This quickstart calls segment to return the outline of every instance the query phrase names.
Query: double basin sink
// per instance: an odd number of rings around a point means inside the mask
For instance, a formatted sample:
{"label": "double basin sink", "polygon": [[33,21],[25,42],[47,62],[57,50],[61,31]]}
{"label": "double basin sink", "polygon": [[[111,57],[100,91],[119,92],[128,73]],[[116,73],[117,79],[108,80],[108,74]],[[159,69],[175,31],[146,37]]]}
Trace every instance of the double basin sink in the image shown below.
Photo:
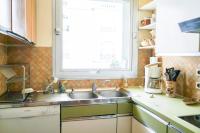
{"label": "double basin sink", "polygon": [[68,105],[73,105],[73,106],[77,104],[83,104],[100,103],[106,103],[118,101],[126,101],[130,99],[130,97],[126,91],[126,90],[121,89],[119,90],[98,90],[94,92],[90,91],[73,91],[69,93],[65,93],[59,94],[60,93],[51,94],[35,93],[29,96],[30,97],[26,100],[28,101],[43,102],[57,103],[60,103]]}
{"label": "double basin sink", "polygon": [[103,90],[95,92],[89,91],[84,91],[80,92],[82,91],[76,92],[71,92],[69,95],[70,98],[75,99],[96,99],[100,97],[109,98],[117,98],[124,97],[128,97],[128,95],[124,92],[120,90]]}

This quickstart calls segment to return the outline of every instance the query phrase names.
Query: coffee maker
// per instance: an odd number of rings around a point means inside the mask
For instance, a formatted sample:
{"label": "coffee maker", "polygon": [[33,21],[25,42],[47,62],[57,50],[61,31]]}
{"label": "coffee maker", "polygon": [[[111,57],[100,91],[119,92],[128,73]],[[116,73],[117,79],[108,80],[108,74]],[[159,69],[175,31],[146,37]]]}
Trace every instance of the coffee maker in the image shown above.
{"label": "coffee maker", "polygon": [[159,63],[154,63],[156,64],[150,64],[145,66],[145,89],[144,87],[145,92],[153,94],[161,94],[162,92],[161,83],[162,85],[161,67],[159,67]]}

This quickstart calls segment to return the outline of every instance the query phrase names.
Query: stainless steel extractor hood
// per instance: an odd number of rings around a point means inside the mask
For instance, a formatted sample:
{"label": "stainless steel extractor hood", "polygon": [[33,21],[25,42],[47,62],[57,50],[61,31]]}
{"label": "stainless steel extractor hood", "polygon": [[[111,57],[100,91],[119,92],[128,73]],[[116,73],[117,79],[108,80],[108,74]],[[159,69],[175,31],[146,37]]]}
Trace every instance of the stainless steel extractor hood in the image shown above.
{"label": "stainless steel extractor hood", "polygon": [[200,33],[200,17],[197,18],[189,20],[179,23],[180,28],[182,32],[191,33]]}

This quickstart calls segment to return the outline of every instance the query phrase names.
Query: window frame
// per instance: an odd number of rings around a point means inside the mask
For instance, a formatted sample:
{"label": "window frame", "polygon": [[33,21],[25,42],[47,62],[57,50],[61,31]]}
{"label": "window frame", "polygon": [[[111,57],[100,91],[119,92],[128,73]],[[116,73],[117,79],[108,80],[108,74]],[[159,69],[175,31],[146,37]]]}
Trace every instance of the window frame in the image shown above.
{"label": "window frame", "polygon": [[130,52],[129,57],[131,61],[131,66],[130,70],[121,70],[123,71],[115,70],[88,70],[85,71],[81,70],[76,70],[64,71],[61,69],[62,59],[61,55],[57,53],[57,49],[62,49],[62,45],[55,45],[58,44],[62,44],[62,35],[60,32],[60,28],[58,28],[62,26],[62,21],[58,21],[58,20],[62,20],[62,14],[62,7],[60,2],[63,0],[53,0],[53,27],[53,43],[54,41],[53,50],[53,76],[59,78],[59,79],[72,80],[77,80],[98,79],[112,79],[131,78],[135,78],[137,77],[138,69],[138,45],[137,40],[138,40],[137,36],[138,30],[137,20],[138,16],[137,6],[138,0],[130,0],[131,7],[130,16],[130,24],[131,22],[130,28],[131,26],[130,35],[130,48],[131,48]]}

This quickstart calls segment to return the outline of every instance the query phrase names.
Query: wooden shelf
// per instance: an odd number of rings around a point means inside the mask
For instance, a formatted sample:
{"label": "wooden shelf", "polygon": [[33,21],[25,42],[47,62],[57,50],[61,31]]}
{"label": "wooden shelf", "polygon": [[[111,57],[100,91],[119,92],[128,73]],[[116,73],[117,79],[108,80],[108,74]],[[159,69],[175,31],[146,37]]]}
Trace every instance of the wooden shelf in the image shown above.
{"label": "wooden shelf", "polygon": [[140,10],[156,10],[156,0],[154,0],[150,2],[141,7]]}
{"label": "wooden shelf", "polygon": [[141,27],[138,28],[141,30],[152,30],[156,29],[156,23],[154,23]]}
{"label": "wooden shelf", "polygon": [[149,49],[154,49],[156,47],[154,46],[146,46],[142,47],[143,46],[139,47],[140,50]]}

